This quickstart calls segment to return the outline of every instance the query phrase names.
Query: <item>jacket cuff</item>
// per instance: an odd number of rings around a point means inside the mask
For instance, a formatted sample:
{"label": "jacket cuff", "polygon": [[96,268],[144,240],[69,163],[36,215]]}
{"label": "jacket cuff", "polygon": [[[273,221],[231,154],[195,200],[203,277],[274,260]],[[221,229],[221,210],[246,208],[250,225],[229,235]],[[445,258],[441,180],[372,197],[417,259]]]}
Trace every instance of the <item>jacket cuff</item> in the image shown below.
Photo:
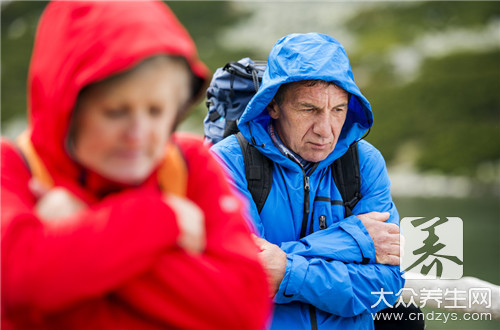
{"label": "jacket cuff", "polygon": [[360,219],[353,215],[349,217],[344,221],[340,222],[340,227],[352,237],[356,241],[360,248],[362,256],[361,264],[371,263],[375,263],[376,257],[374,243],[371,237],[363,224]]}
{"label": "jacket cuff", "polygon": [[287,261],[285,273],[284,277],[281,283],[278,291],[275,296],[274,301],[279,304],[286,303],[297,300],[296,295],[300,293],[303,283],[305,279],[308,267],[308,263],[307,259],[301,256],[297,255],[287,255]]}

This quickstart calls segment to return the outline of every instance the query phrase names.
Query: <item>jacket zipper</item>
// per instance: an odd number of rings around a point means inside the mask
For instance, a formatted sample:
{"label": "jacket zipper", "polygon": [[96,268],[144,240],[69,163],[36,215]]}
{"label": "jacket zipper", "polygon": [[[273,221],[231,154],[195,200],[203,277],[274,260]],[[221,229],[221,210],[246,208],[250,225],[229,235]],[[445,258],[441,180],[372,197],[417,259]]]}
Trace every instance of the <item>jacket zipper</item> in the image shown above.
{"label": "jacket zipper", "polygon": [[[302,224],[301,229],[301,238],[306,236],[306,232],[307,224],[309,216],[310,199],[309,195],[310,189],[309,180],[309,176],[303,170],[303,175],[304,181],[303,179],[304,191],[304,207]],[[309,305],[309,311],[310,317],[311,329],[316,330],[317,328],[316,309],[313,305]]]}
{"label": "jacket zipper", "polygon": [[310,189],[309,182],[309,176],[307,176],[304,171],[303,181],[304,189],[304,203],[303,218],[302,222],[300,238],[302,238],[306,236],[306,231],[309,214],[309,208],[310,204],[309,199],[309,193]]}
{"label": "jacket zipper", "polygon": [[[309,180],[310,176],[317,166],[317,163],[309,172],[309,176],[306,172],[302,167],[303,177],[304,199],[304,205],[303,218],[301,228],[300,238],[306,237],[307,224],[309,216],[310,198],[309,196],[310,188]],[[318,330],[316,315],[316,309],[313,305],[309,304],[309,309],[311,328],[313,330]],[[296,161],[293,158],[292,161]]]}

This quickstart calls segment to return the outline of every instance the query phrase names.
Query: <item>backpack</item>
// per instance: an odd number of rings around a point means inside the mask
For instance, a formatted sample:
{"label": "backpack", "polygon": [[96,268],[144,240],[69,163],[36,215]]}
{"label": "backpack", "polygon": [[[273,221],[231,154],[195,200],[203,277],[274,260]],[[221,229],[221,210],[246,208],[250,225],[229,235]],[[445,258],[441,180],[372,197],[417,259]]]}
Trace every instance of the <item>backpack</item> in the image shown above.
{"label": "backpack", "polygon": [[[204,122],[205,141],[213,144],[217,143],[227,136],[235,134],[241,148],[244,159],[245,172],[249,190],[260,214],[271,188],[273,179],[273,163],[238,132],[237,124],[248,103],[259,88],[263,73],[267,63],[260,61],[254,61],[247,57],[235,62],[229,62],[223,67],[217,69],[207,90],[207,102],[208,112]],[[357,141],[355,141],[343,156],[333,162],[330,166],[335,183],[341,194],[346,216],[350,216],[354,207],[361,198],[360,187],[361,178],[360,173]]]}
{"label": "backpack", "polygon": [[213,144],[217,143],[226,137],[238,132],[237,124],[248,103],[259,88],[266,65],[265,61],[254,61],[247,57],[235,62],[229,62],[223,67],[217,69],[207,90],[207,99],[206,103],[208,112],[204,120],[204,129],[205,141]]}

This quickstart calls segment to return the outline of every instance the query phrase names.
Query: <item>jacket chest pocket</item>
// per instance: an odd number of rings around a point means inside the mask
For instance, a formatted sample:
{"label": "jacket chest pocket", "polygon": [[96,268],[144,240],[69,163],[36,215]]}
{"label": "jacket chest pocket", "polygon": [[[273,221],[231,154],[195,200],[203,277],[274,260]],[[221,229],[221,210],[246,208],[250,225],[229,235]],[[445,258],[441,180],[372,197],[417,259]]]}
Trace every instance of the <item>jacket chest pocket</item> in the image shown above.
{"label": "jacket chest pocket", "polygon": [[331,225],[338,222],[344,218],[344,207],[342,201],[338,200],[332,200],[328,197],[323,197],[317,196],[314,201],[313,207],[312,220],[310,228],[312,232],[325,229]]}

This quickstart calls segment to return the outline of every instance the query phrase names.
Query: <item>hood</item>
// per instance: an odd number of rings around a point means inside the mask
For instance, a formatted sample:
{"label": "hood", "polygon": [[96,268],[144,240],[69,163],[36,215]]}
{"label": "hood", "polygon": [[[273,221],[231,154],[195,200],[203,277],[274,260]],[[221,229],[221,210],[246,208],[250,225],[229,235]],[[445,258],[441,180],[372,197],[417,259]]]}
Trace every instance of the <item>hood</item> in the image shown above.
{"label": "hood", "polygon": [[271,119],[266,108],[271,101],[282,84],[297,81],[316,79],[333,82],[351,95],[348,107],[347,117],[335,149],[327,158],[320,163],[319,167],[326,166],[345,153],[351,143],[360,139],[373,124],[373,116],[369,102],[361,93],[354,80],[350,64],[346,53],[342,45],[335,39],[327,35],[316,33],[292,34],[282,38],[274,46],[269,55],[266,69],[263,76],[262,84],[255,96],[251,99],[240,120],[238,127],[247,140],[260,147],[261,152],[274,161],[282,164],[286,164],[292,161],[285,157],[274,146],[267,130],[267,125]]}
{"label": "hood", "polygon": [[[185,29],[166,5],[159,1],[52,1],[46,8],[39,23],[32,55],[28,80],[29,126],[32,144],[52,176],[55,183],[63,185],[64,180],[75,180],[81,171],[65,150],[65,142],[67,137],[73,110],[79,91],[85,86],[126,70],[147,58],[155,55],[166,54],[185,57],[194,75],[202,82],[206,81],[210,72],[198,58],[194,43]],[[192,95],[200,95],[202,83],[200,83]]]}

